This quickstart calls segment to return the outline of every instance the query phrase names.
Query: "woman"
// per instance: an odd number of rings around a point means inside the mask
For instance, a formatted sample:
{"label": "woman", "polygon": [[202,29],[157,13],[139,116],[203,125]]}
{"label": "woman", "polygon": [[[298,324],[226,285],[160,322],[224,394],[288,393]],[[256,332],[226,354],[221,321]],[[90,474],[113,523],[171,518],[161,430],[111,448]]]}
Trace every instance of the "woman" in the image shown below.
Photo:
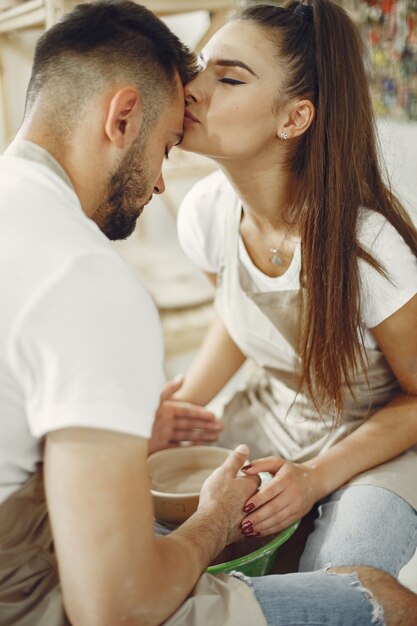
{"label": "woman", "polygon": [[186,88],[185,134],[182,149],[210,156],[223,170],[198,183],[184,200],[179,217],[179,238],[188,256],[216,280],[216,319],[176,399],[206,405],[250,356],[261,368],[245,390],[238,393],[225,409],[223,443],[247,442],[253,458],[265,456],[246,468],[248,474],[267,470],[274,474],[273,480],[246,504],[243,535],[266,535],[281,530],[316,506],[318,516],[300,562],[300,571],[354,564],[373,565],[396,575],[416,549],[417,529],[417,447],[417,337],[417,233],[399,201],[382,181],[378,164],[372,113],[362,55],[362,44],[355,27],[342,9],[327,0],[314,0],[309,6],[285,0],[280,6],[252,6],[235,15],[207,44],[201,58],[201,71]]}

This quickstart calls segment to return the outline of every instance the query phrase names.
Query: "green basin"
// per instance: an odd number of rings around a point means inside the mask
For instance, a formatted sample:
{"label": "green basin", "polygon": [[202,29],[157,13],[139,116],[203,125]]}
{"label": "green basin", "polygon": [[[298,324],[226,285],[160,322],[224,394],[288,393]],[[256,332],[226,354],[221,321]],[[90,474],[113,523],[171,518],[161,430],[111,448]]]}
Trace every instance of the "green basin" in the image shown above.
{"label": "green basin", "polygon": [[294,533],[298,527],[299,522],[295,522],[275,536],[271,541],[259,548],[245,555],[226,562],[213,565],[207,568],[207,572],[212,574],[229,573],[232,571],[238,571],[248,576],[261,576],[269,573],[275,560],[276,553],[280,546],[288,540]]}

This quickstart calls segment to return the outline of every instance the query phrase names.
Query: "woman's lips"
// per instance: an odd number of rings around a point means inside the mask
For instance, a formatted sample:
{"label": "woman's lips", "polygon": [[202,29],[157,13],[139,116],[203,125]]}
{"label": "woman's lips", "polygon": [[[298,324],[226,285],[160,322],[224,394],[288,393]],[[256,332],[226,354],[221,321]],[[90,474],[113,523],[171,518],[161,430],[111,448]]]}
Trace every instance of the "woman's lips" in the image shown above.
{"label": "woman's lips", "polygon": [[184,122],[186,121],[190,122],[199,123],[199,120],[193,115],[189,109],[186,109],[185,111],[184,118]]}

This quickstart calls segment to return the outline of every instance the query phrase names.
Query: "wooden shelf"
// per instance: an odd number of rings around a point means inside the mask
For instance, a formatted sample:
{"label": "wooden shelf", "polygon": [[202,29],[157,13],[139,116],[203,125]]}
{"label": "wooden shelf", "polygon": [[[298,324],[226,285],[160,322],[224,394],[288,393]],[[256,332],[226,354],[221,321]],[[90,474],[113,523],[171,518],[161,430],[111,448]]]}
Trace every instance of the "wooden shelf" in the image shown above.
{"label": "wooden shelf", "polygon": [[158,15],[165,15],[190,12],[202,10],[205,11],[217,11],[232,8],[235,3],[231,0],[203,0],[199,2],[195,0],[145,0],[142,3]]}
{"label": "wooden shelf", "polygon": [[6,33],[12,31],[36,27],[41,27],[45,25],[45,4],[44,0],[29,0],[17,6],[1,11],[0,14],[0,33]]}
{"label": "wooden shelf", "polygon": [[[23,29],[41,27],[48,27],[77,4],[77,0],[27,0],[0,12],[0,34]],[[201,10],[216,12],[232,8],[236,3],[231,0],[204,0],[200,2],[193,0],[144,0],[143,4],[160,16],[177,14]]]}

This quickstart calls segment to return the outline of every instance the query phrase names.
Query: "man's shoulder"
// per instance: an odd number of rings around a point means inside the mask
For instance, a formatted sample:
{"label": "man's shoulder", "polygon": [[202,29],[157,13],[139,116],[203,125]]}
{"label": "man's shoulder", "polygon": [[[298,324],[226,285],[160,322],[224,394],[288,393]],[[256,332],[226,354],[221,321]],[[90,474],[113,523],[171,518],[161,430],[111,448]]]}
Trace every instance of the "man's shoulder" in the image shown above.
{"label": "man's shoulder", "polygon": [[73,189],[64,181],[62,177],[50,168],[47,164],[10,154],[0,154],[0,185],[4,193],[11,193],[16,194],[18,191],[22,195],[34,189],[39,192],[53,189],[58,194],[61,192],[64,196],[71,197],[75,202],[79,201]]}
{"label": "man's shoulder", "polygon": [[84,249],[110,249],[110,243],[93,222],[85,215],[75,192],[63,180],[47,167],[25,159],[2,155],[0,159],[0,239],[14,240],[20,244],[18,253],[23,253],[25,248],[35,254],[39,252],[41,257],[45,257],[48,253],[63,256],[75,254]]}
{"label": "man's shoulder", "polygon": [[[137,298],[140,291],[142,299],[147,297],[134,281],[126,264],[94,222],[84,214],[75,194],[68,186],[43,171],[36,164],[28,163],[28,168],[23,159],[0,157],[0,287],[7,303],[2,315],[3,321],[16,319],[25,310],[38,302],[42,294],[60,292],[59,285],[65,285],[76,298],[79,291],[90,288],[99,294],[95,286],[102,285],[102,291],[111,291],[128,283]],[[23,167],[19,170],[14,161],[23,161]],[[6,161],[13,161],[10,166]]]}

